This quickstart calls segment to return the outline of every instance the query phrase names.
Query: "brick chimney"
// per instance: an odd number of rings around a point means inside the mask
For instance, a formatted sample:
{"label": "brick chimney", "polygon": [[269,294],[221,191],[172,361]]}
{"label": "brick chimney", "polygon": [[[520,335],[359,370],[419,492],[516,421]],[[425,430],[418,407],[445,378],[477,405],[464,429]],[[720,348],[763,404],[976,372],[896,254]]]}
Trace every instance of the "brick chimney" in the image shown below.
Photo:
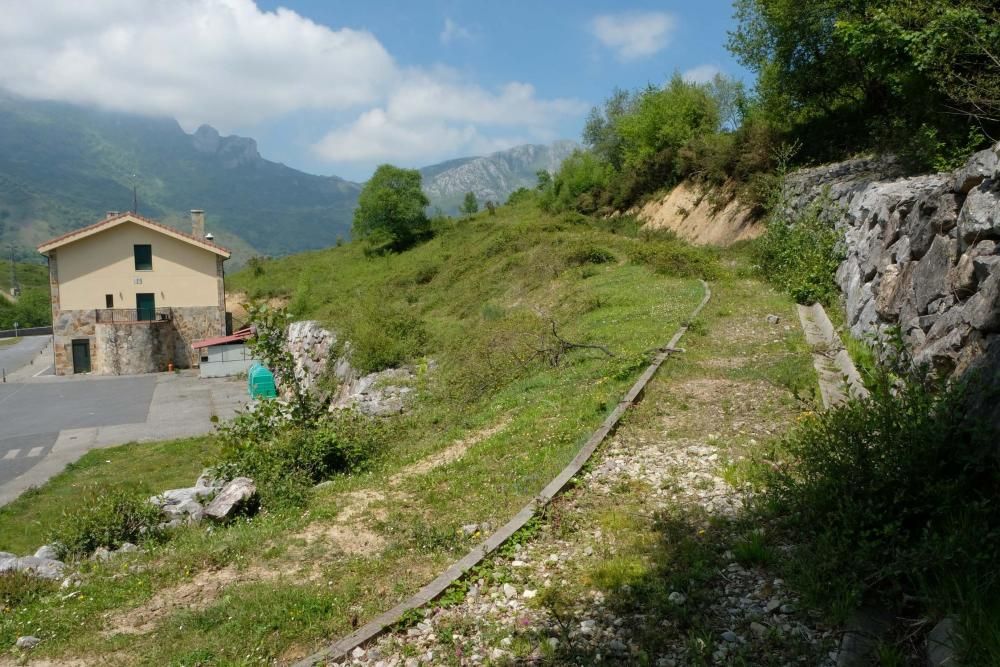
{"label": "brick chimney", "polygon": [[193,209],[189,212],[191,213],[192,231],[192,235],[199,239],[203,239],[205,236],[205,232],[204,211],[199,209]]}

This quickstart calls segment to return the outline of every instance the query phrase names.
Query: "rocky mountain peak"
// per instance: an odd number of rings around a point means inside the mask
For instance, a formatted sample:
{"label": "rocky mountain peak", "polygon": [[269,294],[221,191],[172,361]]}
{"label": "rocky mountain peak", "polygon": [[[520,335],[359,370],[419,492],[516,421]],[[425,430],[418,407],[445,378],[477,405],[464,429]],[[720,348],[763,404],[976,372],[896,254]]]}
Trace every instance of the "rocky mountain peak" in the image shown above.
{"label": "rocky mountain peak", "polygon": [[485,156],[455,160],[423,168],[424,188],[432,205],[447,213],[456,213],[466,192],[473,192],[481,203],[487,200],[502,202],[514,191],[522,187],[534,187],[537,181],[537,172],[542,169],[552,172],[558,170],[564,159],[579,147],[575,141],[561,140],[546,145],[526,144]]}
{"label": "rocky mountain peak", "polygon": [[228,169],[247,164],[252,164],[262,159],[259,153],[256,141],[250,138],[233,135],[222,137],[216,129],[206,124],[201,126],[191,135],[192,143],[195,149],[202,153],[216,155],[222,160],[223,165]]}

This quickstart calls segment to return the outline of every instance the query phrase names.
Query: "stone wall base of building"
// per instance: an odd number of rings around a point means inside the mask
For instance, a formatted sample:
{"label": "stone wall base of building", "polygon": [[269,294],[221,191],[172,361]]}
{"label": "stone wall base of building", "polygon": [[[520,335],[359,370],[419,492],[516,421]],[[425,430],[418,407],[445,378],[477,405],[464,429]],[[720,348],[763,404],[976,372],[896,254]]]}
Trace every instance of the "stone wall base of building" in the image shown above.
{"label": "stone wall base of building", "polygon": [[166,321],[98,323],[96,311],[63,311],[54,319],[53,330],[55,374],[67,375],[75,373],[72,350],[73,340],[87,340],[89,349],[92,373],[110,375],[140,374],[165,371],[171,363],[176,368],[197,367],[199,358],[190,346],[194,341],[225,334],[225,313],[219,307],[185,307],[171,309],[171,319]]}

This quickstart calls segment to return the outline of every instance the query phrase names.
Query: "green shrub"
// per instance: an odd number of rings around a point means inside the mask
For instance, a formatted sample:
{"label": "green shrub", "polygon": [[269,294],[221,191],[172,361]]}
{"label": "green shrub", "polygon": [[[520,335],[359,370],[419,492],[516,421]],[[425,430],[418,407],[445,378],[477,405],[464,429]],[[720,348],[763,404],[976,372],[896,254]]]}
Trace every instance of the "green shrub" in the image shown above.
{"label": "green shrub", "polygon": [[821,214],[828,200],[823,196],[817,200],[800,216],[792,218],[779,209],[769,220],[765,231],[754,244],[753,257],[764,278],[788,294],[798,303],[810,304],[818,301],[827,305],[833,303],[840,292],[835,280],[835,273],[844,256],[843,244],[832,222]]}
{"label": "green shrub", "polygon": [[281,414],[281,405],[276,401],[263,401],[254,412],[244,412],[220,430],[223,441],[222,457],[214,468],[225,478],[244,476],[254,479],[260,491],[263,505],[270,509],[286,505],[302,505],[309,487],[336,474],[357,470],[378,452],[385,438],[387,425],[351,410],[338,411],[328,416],[310,421],[286,421]]}
{"label": "green shrub", "polygon": [[6,612],[27,604],[58,590],[58,583],[50,580],[41,578],[28,573],[16,571],[0,572],[0,611]]}
{"label": "green shrub", "polygon": [[526,202],[532,202],[537,200],[538,193],[534,190],[523,187],[521,187],[511,193],[508,197],[506,203],[508,205],[517,205]]}
{"label": "green shrub", "polygon": [[782,465],[762,466],[764,486],[756,510],[774,520],[790,539],[800,543],[793,564],[812,599],[843,613],[867,601],[901,606],[904,595],[934,595],[953,584],[956,573],[977,580],[975,585],[1000,593],[993,566],[1000,555],[1000,470],[996,454],[997,433],[990,433],[966,407],[970,391],[964,383],[945,384],[918,371],[891,370],[881,365],[869,382],[870,396],[804,419],[780,441],[776,452]]}
{"label": "green shrub", "polygon": [[50,533],[49,540],[56,545],[61,557],[86,556],[99,547],[115,549],[125,542],[137,543],[155,533],[155,527],[160,519],[160,509],[148,501],[150,494],[139,489],[104,486],[97,486],[83,491],[70,509],[65,510]]}
{"label": "green shrub", "polygon": [[591,244],[585,244],[572,249],[567,254],[566,260],[568,265],[575,266],[582,266],[586,264],[603,264],[616,262],[617,258],[614,253],[606,248]]}
{"label": "green shrub", "polygon": [[364,297],[343,322],[341,329],[345,341],[350,341],[349,358],[352,365],[363,373],[368,373],[399,366],[420,356],[424,351],[428,337],[423,321],[408,307],[400,303],[390,295],[379,293]]}
{"label": "green shrub", "polygon": [[598,219],[593,223],[596,228],[610,233],[627,237],[633,238],[639,235],[644,223],[633,215],[626,214],[624,215],[618,215]]}
{"label": "green shrub", "polygon": [[646,264],[658,273],[679,277],[696,277],[708,280],[718,279],[722,272],[717,251],[706,247],[694,246],[680,240],[667,238],[659,240],[636,241],[629,252],[629,259],[636,264]]}

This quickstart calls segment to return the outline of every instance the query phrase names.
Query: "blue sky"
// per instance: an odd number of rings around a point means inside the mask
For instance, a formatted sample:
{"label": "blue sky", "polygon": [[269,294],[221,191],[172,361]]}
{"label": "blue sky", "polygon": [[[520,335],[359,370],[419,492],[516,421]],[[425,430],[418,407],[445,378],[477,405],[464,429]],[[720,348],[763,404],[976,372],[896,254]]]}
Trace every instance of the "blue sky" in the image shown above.
{"label": "blue sky", "polygon": [[[739,66],[725,48],[726,34],[732,27],[732,3],[725,0],[706,0],[702,2],[635,2],[625,5],[614,2],[462,2],[455,0],[417,3],[403,1],[368,3],[308,1],[258,2],[264,10],[284,6],[323,24],[369,30],[400,63],[430,67],[443,64],[456,69],[469,80],[491,89],[515,80],[533,85],[541,97],[580,100],[587,110],[604,99],[614,87],[632,88],[664,82],[674,71],[690,71],[706,65],[750,82],[753,76]],[[321,132],[327,119],[313,114],[303,114],[254,127],[237,128],[243,132],[255,134],[265,155],[310,172],[363,178],[371,171],[368,165],[336,164],[318,158],[307,149]],[[616,49],[604,45],[591,31],[595,16],[653,12],[669,14],[675,20],[662,49],[648,56],[621,58]],[[579,139],[586,112],[559,117],[554,129],[559,138]],[[451,39],[441,39],[447,22],[459,27]],[[413,167],[421,161],[403,160]]]}
{"label": "blue sky", "polygon": [[11,3],[0,23],[0,59],[12,65],[0,71],[0,85],[26,96],[56,99],[145,114],[174,116],[189,132],[202,123],[257,139],[263,156],[306,171],[364,180],[381,161],[414,167],[465,155],[480,154],[522,143],[578,138],[588,109],[603,100],[614,87],[633,88],[664,82],[675,70],[698,79],[717,71],[749,81],[750,77],[725,50],[726,33],[732,26],[732,7],[729,1],[677,2],[461,2],[457,0],[362,2],[239,0],[51,0],[45,3]]}

